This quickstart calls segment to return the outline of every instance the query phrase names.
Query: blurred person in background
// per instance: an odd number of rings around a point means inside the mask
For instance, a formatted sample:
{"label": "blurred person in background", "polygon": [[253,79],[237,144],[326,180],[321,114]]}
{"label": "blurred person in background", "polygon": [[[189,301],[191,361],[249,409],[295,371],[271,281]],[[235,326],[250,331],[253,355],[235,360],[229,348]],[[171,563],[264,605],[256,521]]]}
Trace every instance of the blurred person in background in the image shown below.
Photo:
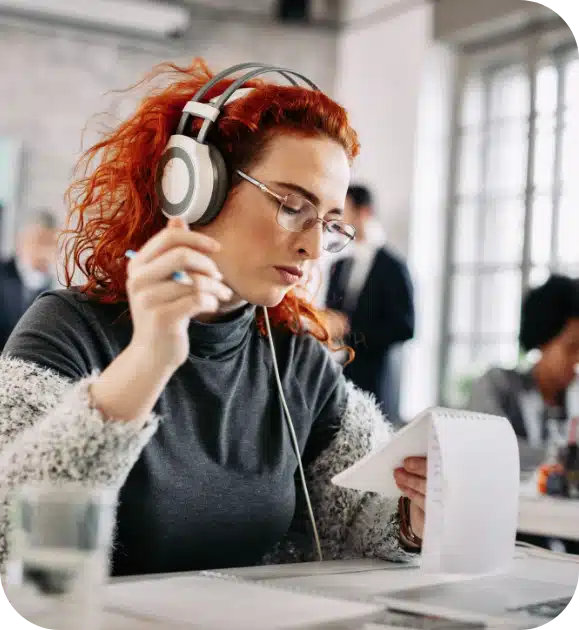
{"label": "blurred person in background", "polygon": [[530,369],[506,369],[494,367],[473,384],[468,405],[471,410],[503,416],[509,419],[519,440],[522,469],[531,469],[542,462],[546,454],[546,447],[551,443],[566,444],[568,419],[579,416],[579,397],[577,389],[576,370],[579,363],[579,279],[553,274],[544,284],[529,291],[522,302],[520,333],[519,338],[521,347],[526,352],[537,351],[539,358]]}
{"label": "blurred person in background", "polygon": [[327,315],[332,337],[337,340],[345,339],[355,352],[355,359],[345,366],[344,374],[361,388],[373,394],[390,420],[395,422],[399,421],[399,402],[402,343],[414,337],[415,320],[413,287],[407,265],[387,248],[370,240],[369,230],[374,214],[372,194],[366,186],[354,185],[348,189],[345,210],[345,220],[356,227],[356,239],[349,256],[338,260],[331,268],[326,301]]}
{"label": "blurred person in background", "polygon": [[57,222],[54,214],[47,210],[40,210],[31,217],[20,231],[17,237],[15,256],[9,260],[0,262],[0,352],[3,348],[13,329],[23,314],[40,294],[50,288],[54,280],[58,235]]}

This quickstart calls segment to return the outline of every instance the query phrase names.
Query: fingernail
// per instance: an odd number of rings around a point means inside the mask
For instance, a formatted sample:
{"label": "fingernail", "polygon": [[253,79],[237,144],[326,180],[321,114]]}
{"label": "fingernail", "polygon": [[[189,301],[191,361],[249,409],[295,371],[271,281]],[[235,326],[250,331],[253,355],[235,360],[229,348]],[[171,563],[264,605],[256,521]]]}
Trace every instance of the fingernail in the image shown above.
{"label": "fingernail", "polygon": [[187,226],[186,222],[181,218],[177,217],[174,217],[169,220],[168,226],[169,225],[172,227],[179,227],[186,228]]}
{"label": "fingernail", "polygon": [[409,471],[412,471],[416,470],[416,464],[412,459],[411,461],[410,459],[405,461],[405,469]]}

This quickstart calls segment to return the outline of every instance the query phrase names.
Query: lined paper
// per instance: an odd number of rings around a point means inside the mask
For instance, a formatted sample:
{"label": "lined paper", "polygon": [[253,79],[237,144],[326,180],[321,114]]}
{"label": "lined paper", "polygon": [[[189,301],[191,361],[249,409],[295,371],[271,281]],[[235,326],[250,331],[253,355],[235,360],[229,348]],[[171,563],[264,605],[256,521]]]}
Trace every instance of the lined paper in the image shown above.
{"label": "lined paper", "polygon": [[428,469],[425,530],[423,537],[422,564],[426,571],[437,573],[480,575],[507,572],[512,566],[518,515],[519,489],[519,454],[517,440],[511,425],[506,418],[467,411],[435,408],[421,414],[387,443],[331,480],[341,486],[395,497],[401,495],[393,479],[394,470],[401,465],[406,457],[428,455]]}

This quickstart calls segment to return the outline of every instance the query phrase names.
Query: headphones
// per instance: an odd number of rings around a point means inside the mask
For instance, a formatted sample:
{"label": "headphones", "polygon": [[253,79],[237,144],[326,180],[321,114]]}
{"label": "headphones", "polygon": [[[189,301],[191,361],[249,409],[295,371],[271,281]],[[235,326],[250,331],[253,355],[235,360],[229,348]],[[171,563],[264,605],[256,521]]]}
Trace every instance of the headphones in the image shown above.
{"label": "headphones", "polygon": [[[300,79],[314,90],[319,90],[315,83],[299,73],[280,67],[258,63],[248,62],[231,67],[217,74],[202,87],[197,92],[185,105],[175,134],[171,136],[162,155],[156,174],[156,191],[163,214],[167,217],[180,217],[189,224],[205,225],[213,220],[221,210],[229,189],[229,180],[224,158],[216,147],[206,142],[207,134],[228,103],[247,94],[252,88],[241,89],[245,83],[263,74],[270,73],[280,74],[294,86],[299,84],[296,79]],[[220,95],[208,103],[200,102],[210,89],[223,79],[234,73],[243,70],[248,71],[236,80]],[[192,117],[203,118],[203,123],[196,139],[184,134]]]}

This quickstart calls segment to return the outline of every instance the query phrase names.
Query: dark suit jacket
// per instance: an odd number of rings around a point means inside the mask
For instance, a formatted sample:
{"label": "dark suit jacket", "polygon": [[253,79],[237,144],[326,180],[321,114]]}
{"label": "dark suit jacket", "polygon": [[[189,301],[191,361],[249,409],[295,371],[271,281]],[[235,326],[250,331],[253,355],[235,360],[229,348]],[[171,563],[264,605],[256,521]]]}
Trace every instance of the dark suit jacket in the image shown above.
{"label": "dark suit jacket", "polygon": [[348,273],[344,266],[352,266],[353,258],[347,258],[336,261],[331,270],[326,304],[328,308],[344,312],[351,322],[351,333],[347,341],[357,353],[354,361],[345,368],[345,375],[361,388],[374,394],[392,420],[398,419],[399,379],[399,344],[413,337],[415,323],[413,289],[408,269],[405,263],[385,248],[379,248],[369,273],[355,305],[347,311],[343,306]]}
{"label": "dark suit jacket", "polygon": [[36,297],[50,287],[48,285],[37,291],[31,292],[24,286],[18,273],[15,261],[13,259],[6,261],[0,261],[0,350],[1,352],[12,331],[18,321]]}

